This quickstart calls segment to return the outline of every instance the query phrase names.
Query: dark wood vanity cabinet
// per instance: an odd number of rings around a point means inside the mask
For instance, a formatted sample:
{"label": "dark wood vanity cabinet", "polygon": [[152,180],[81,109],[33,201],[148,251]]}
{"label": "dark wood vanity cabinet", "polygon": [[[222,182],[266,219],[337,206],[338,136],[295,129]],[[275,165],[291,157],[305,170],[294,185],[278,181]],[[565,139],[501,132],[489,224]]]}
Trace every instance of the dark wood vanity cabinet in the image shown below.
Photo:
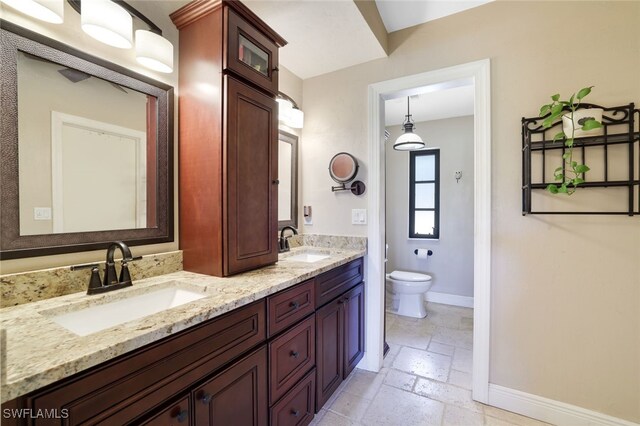
{"label": "dark wood vanity cabinet", "polygon": [[[206,426],[211,425],[257,426],[276,425],[307,426],[326,401],[362,358],[364,351],[364,285],[361,274],[357,280],[353,271],[362,270],[362,259],[358,259],[299,284],[153,343],[3,404],[2,409],[54,410],[67,412],[66,418],[9,419],[3,419],[2,425],[176,425]],[[341,289],[341,294],[316,309],[318,286],[328,289],[329,282]]]}
{"label": "dark wood vanity cabinet", "polygon": [[[337,296],[316,311],[317,361],[316,412],[318,412],[362,358],[364,354],[364,284],[362,280],[362,258],[321,275],[316,278],[316,293],[330,293]],[[321,295],[317,300],[323,300]]]}
{"label": "dark wood vanity cabinet", "polygon": [[180,32],[179,117],[179,153],[180,247],[183,251],[184,270],[218,276],[227,276],[275,263],[277,259],[278,111],[275,97],[278,91],[278,47],[287,43],[239,1],[203,0],[191,3],[170,15]]}

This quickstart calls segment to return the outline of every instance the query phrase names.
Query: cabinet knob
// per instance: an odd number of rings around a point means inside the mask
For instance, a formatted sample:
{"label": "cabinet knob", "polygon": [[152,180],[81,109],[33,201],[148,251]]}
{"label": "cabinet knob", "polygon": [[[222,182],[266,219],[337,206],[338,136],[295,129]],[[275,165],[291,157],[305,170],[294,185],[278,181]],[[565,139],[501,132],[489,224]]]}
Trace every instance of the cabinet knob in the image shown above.
{"label": "cabinet knob", "polygon": [[295,351],[291,351],[290,356],[297,359],[299,356],[299,352]]}
{"label": "cabinet knob", "polygon": [[278,72],[279,70],[279,69],[277,66],[273,68],[272,71],[274,72]]}
{"label": "cabinet knob", "polygon": [[273,180],[272,179],[272,183],[277,185],[278,183],[279,185],[279,180],[277,179]]}
{"label": "cabinet knob", "polygon": [[206,405],[208,405],[210,402],[212,398],[212,395],[207,393],[203,393],[200,398],[201,402]]}
{"label": "cabinet knob", "polygon": [[172,416],[180,423],[181,423],[188,419],[188,410],[181,410],[179,406],[178,408],[179,411],[178,411],[175,416]]}
{"label": "cabinet knob", "polygon": [[298,302],[292,301],[294,302],[291,302],[289,306],[293,308],[294,310],[298,308],[299,306]]}
{"label": "cabinet knob", "polygon": [[295,409],[292,409],[291,411],[291,415],[295,416],[293,417],[298,417],[300,415],[300,411]]}

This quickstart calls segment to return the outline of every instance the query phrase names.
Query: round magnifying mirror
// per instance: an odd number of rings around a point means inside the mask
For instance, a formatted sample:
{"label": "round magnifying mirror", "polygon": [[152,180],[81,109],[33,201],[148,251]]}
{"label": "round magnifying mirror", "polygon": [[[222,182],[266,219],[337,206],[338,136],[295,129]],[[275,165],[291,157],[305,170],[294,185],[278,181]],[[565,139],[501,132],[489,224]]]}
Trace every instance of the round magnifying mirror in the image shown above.
{"label": "round magnifying mirror", "polygon": [[333,180],[339,183],[347,183],[354,179],[358,171],[358,162],[352,155],[345,152],[342,152],[335,155],[330,161],[329,168],[330,175]]}

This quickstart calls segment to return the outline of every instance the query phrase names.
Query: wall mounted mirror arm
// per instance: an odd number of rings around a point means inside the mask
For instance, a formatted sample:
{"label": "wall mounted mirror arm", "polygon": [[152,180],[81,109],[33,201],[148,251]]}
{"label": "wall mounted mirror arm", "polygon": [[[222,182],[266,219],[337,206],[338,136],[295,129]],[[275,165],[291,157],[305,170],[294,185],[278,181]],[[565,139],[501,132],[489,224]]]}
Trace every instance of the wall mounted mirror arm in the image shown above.
{"label": "wall mounted mirror arm", "polygon": [[341,152],[333,156],[329,165],[329,173],[332,179],[340,185],[336,186],[331,187],[332,192],[343,191],[349,190],[355,195],[361,195],[365,192],[366,188],[365,184],[361,181],[357,180],[347,186],[356,176],[359,168],[359,164],[354,156],[345,152]]}

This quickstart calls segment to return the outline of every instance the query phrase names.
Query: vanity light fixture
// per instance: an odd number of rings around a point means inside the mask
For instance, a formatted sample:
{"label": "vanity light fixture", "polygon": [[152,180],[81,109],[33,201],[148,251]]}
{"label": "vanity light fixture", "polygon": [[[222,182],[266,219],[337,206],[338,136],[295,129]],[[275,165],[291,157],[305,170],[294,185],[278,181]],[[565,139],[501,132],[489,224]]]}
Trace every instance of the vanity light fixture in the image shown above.
{"label": "vanity light fixture", "polygon": [[410,100],[410,96],[407,99],[407,115],[405,116],[405,120],[403,124],[404,132],[395,142],[393,148],[399,151],[407,151],[418,150],[424,148],[425,144],[420,136],[413,132],[415,126],[411,117],[409,104]]}
{"label": "vanity light fixture", "polygon": [[[114,47],[126,49],[134,47],[133,29],[133,18],[137,18],[147,26],[148,30],[141,29],[135,31],[135,54],[137,62],[144,66],[157,72],[168,73],[173,72],[173,44],[162,36],[162,30],[143,14],[123,0],[67,0],[70,6],[81,15],[81,21],[82,29],[90,36],[104,43]],[[4,2],[21,2],[25,0],[0,0]],[[50,2],[55,0],[29,0],[27,1]]]}
{"label": "vanity light fixture", "polygon": [[276,99],[279,107],[279,121],[290,128],[301,129],[304,123],[304,115],[303,111],[299,109],[294,100],[280,91]]}
{"label": "vanity light fixture", "polygon": [[81,17],[81,24],[83,31],[92,37],[101,42],[114,47],[123,49],[127,49],[133,47],[132,19],[131,15],[123,8],[110,0],[86,0],[82,2]]}
{"label": "vanity light fixture", "polygon": [[55,24],[60,24],[63,22],[64,14],[64,0],[0,0],[0,2],[5,4],[8,6],[36,19]]}

